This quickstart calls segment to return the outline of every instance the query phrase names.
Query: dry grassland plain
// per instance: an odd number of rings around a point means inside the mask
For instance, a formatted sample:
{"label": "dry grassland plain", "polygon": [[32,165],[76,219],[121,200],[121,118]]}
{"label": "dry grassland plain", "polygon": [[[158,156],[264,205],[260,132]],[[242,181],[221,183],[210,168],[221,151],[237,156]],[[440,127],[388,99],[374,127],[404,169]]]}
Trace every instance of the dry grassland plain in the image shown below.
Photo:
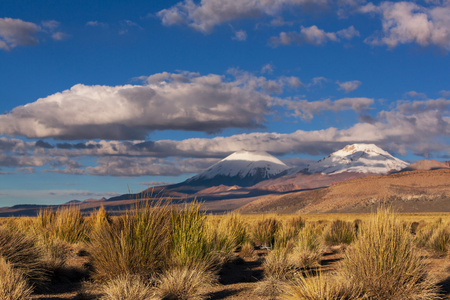
{"label": "dry grassland plain", "polygon": [[129,210],[119,216],[111,216],[102,208],[90,215],[83,215],[77,207],[41,211],[37,217],[1,218],[0,225],[0,293],[4,299],[227,299],[450,299],[450,213],[394,213],[388,209],[380,208],[378,212],[359,214],[241,214],[206,215],[197,202],[182,209],[166,205],[144,206]]}

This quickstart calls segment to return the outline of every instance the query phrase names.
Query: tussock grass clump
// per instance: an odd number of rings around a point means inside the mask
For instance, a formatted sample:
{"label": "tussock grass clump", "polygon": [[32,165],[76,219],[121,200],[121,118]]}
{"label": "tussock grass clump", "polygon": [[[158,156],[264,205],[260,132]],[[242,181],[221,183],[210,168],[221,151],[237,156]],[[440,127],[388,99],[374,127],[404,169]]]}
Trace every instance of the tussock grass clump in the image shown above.
{"label": "tussock grass clump", "polygon": [[7,262],[4,258],[0,256],[0,294],[2,300],[21,300],[30,299],[32,289],[25,279],[20,270],[13,268],[11,264]]}
{"label": "tussock grass clump", "polygon": [[327,244],[335,245],[344,244],[349,244],[353,242],[356,238],[357,232],[356,233],[355,223],[339,220],[334,220],[330,225],[325,231],[324,235],[324,239]]}
{"label": "tussock grass clump", "polygon": [[427,244],[428,248],[429,248],[436,252],[440,254],[444,254],[449,253],[450,249],[450,228],[448,224],[440,224],[434,231],[429,240]]}
{"label": "tussock grass clump", "polygon": [[110,225],[106,225],[100,229],[92,232],[92,236],[88,245],[88,250],[94,270],[94,278],[100,281],[110,279],[115,276],[128,274],[146,277],[151,277],[169,263],[170,253],[170,229],[171,209],[166,206],[158,206],[153,207],[148,204],[127,212],[122,216],[118,218],[116,222]]}
{"label": "tussock grass clump", "polygon": [[283,299],[292,300],[353,300],[364,299],[358,286],[352,285],[347,281],[334,275],[325,276],[320,271],[317,276],[314,277],[308,273],[304,276],[300,276],[294,281],[289,284],[285,285],[283,292]]}
{"label": "tussock grass clump", "polygon": [[273,247],[275,240],[275,235],[280,226],[280,222],[273,218],[268,218],[270,219],[265,219],[258,222],[256,224],[253,228],[252,232],[252,236],[253,242],[257,245],[269,247]]}
{"label": "tussock grass clump", "polygon": [[349,280],[352,285],[360,286],[368,299],[438,299],[436,286],[427,276],[426,267],[420,257],[415,251],[414,244],[408,229],[401,225],[395,215],[386,209],[380,209],[377,214],[373,215],[362,227],[359,238],[355,242],[346,252],[343,260],[340,266],[342,275]]}
{"label": "tussock grass clump", "polygon": [[32,284],[39,285],[47,283],[49,274],[47,268],[44,263],[46,254],[44,249],[39,245],[35,239],[15,231],[11,231],[4,228],[0,228],[0,257],[2,257],[10,264],[12,268],[19,270],[27,281]]}
{"label": "tussock grass clump", "polygon": [[155,299],[191,300],[204,299],[204,295],[200,292],[202,287],[214,284],[217,282],[217,278],[214,273],[208,270],[208,266],[203,266],[198,264],[195,266],[186,266],[167,269],[158,279],[156,283],[155,294]]}
{"label": "tussock grass clump", "polygon": [[296,216],[291,219],[290,218],[285,225],[293,229],[295,235],[306,225],[306,221],[300,216]]}
{"label": "tussock grass clump", "polygon": [[135,275],[123,274],[106,282],[101,286],[101,290],[103,295],[101,298],[103,300],[143,300],[154,299],[152,297],[153,293],[150,285],[144,281],[144,279],[139,276]]}
{"label": "tussock grass clump", "polygon": [[220,223],[223,225],[224,231],[230,238],[230,239],[234,241],[234,247],[242,246],[245,242],[249,240],[249,234],[247,230],[247,227],[243,220],[242,216],[238,214],[233,213],[225,216],[223,221]]}
{"label": "tussock grass clump", "polygon": [[103,205],[96,211],[90,217],[91,226],[93,230],[98,230],[106,226],[108,226],[112,224],[112,220],[110,216],[107,212]]}
{"label": "tussock grass clump", "polygon": [[281,248],[270,251],[266,257],[263,265],[264,271],[264,275],[265,279],[270,278],[275,278],[281,281],[284,281],[292,279],[296,271],[296,266],[291,258],[292,254],[292,249],[284,248]]}
{"label": "tussock grass clump", "polygon": [[242,257],[246,257],[248,258],[253,256],[255,252],[254,251],[254,246],[251,242],[247,241],[241,247],[240,254]]}
{"label": "tussock grass clump", "polygon": [[172,235],[171,239],[172,259],[174,264],[178,266],[185,266],[194,265],[208,259],[210,247],[207,238],[205,214],[200,211],[200,204],[194,203],[185,207],[185,209],[180,211],[176,210],[172,211],[171,217],[172,221]]}
{"label": "tussock grass clump", "polygon": [[80,210],[79,207],[74,207],[71,206],[67,207],[62,207],[55,211],[49,209],[41,210],[35,219],[31,229],[33,233],[39,236],[44,243],[50,242],[55,239],[57,239],[71,243],[83,242],[87,240],[90,228]]}
{"label": "tussock grass clump", "polygon": [[282,294],[285,282],[276,277],[268,276],[270,277],[266,277],[263,281],[259,281],[254,291],[255,294],[260,296],[264,296],[264,298],[268,297],[268,299],[278,299],[279,294]]}

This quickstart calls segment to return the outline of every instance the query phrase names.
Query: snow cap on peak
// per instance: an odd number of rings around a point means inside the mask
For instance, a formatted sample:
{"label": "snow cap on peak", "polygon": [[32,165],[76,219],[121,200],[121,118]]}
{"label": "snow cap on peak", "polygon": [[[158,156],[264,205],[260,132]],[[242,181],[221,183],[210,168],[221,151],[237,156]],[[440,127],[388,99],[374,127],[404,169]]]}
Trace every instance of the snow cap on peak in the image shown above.
{"label": "snow cap on peak", "polygon": [[336,153],[345,153],[345,155],[351,154],[362,151],[363,152],[376,154],[385,155],[390,155],[389,153],[374,144],[351,144],[353,145],[348,145],[346,146],[342,149],[335,152]]}
{"label": "snow cap on peak", "polygon": [[275,157],[264,151],[257,151],[241,150],[236,152],[235,152],[223,159],[222,161],[238,160],[241,161],[267,161],[282,165],[286,165],[284,163]]}
{"label": "snow cap on peak", "polygon": [[336,174],[344,172],[371,173],[378,174],[386,174],[392,171],[398,171],[408,166],[408,163],[394,157],[384,150],[373,144],[354,144],[346,146],[342,149],[335,152],[317,162],[312,164],[307,167],[306,171],[310,173]]}

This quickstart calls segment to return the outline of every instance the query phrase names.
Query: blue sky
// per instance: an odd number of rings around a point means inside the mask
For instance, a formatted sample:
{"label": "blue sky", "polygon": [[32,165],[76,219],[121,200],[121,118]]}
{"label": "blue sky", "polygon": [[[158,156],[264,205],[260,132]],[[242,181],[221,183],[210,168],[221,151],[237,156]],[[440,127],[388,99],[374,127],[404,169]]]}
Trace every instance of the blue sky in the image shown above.
{"label": "blue sky", "polygon": [[318,159],[351,143],[374,143],[398,157],[411,162],[425,158],[450,160],[450,1],[433,0],[394,2],[371,2],[363,0],[274,0],[132,1],[37,1],[1,0],[0,6],[0,206],[28,203],[57,204],[71,200],[106,197],[144,189],[151,185],[182,181],[237,150],[265,150],[294,167]]}

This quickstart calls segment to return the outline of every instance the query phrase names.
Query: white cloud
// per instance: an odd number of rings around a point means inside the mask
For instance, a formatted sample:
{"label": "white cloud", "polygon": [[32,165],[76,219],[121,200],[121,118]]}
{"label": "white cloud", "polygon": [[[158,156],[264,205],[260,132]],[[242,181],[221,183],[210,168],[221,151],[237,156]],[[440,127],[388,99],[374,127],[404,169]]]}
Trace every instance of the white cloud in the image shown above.
{"label": "white cloud", "polygon": [[[284,83],[284,79],[277,82],[236,72],[238,77],[230,80],[222,76],[212,74],[204,76],[188,73],[171,74],[167,73],[156,74],[148,77],[149,85],[99,86],[89,86],[78,84],[69,89],[38,100],[32,103],[14,108],[11,112],[0,116],[0,133],[12,136],[20,135],[32,138],[89,139],[97,138],[110,139],[143,139],[151,130],[183,130],[213,132],[228,128],[253,128],[262,127],[272,99],[266,92],[280,91]],[[296,84],[292,78],[287,83]]]}
{"label": "white cloud", "polygon": [[84,25],[91,27],[99,27],[106,28],[110,26],[106,23],[97,21],[89,21]]}
{"label": "white cloud", "polygon": [[241,41],[246,41],[247,37],[247,33],[243,30],[237,30],[239,31],[235,31],[235,34],[233,38],[231,39]]}
{"label": "white cloud", "polygon": [[354,80],[352,81],[343,82],[337,81],[338,86],[339,85],[339,90],[343,90],[347,93],[351,92],[357,89],[362,83],[363,82],[356,80]]}
{"label": "white cloud", "polygon": [[185,159],[172,160],[156,158],[141,157],[138,159],[131,157],[117,157],[111,158],[105,157],[98,160],[98,165],[94,167],[87,167],[86,170],[90,175],[113,176],[119,176],[124,177],[133,176],[175,176],[183,174],[197,173],[202,171],[218,161],[217,159],[193,159],[189,158]]}
{"label": "white cloud", "polygon": [[0,49],[9,50],[13,49],[17,46],[36,45],[38,41],[36,34],[40,30],[39,26],[35,24],[30,22],[26,22],[19,19],[5,18],[0,18]]}
{"label": "white cloud", "polygon": [[[291,133],[257,132],[209,138],[193,138],[181,140],[133,141],[90,141],[83,143],[62,143],[54,145],[44,142],[25,142],[18,139],[0,137],[0,167],[13,168],[24,168],[28,171],[37,166],[47,168],[47,171],[66,174],[83,174],[113,176],[146,176],[150,175],[173,176],[199,172],[231,153],[242,149],[267,151],[275,155],[298,154],[323,155],[341,148],[349,143],[374,143],[386,150],[404,154],[408,151],[428,157],[439,154],[450,155],[446,140],[450,137],[450,100],[441,98],[418,101],[410,101],[404,100],[396,102],[393,110],[382,111],[368,122],[361,121],[348,128],[338,129],[333,127],[310,131],[300,130]],[[335,101],[327,100],[311,102],[303,101],[294,101],[278,103],[289,107],[299,117],[307,119],[322,111],[352,110],[362,112],[369,108],[374,100],[369,98],[344,98]],[[95,158],[93,164],[84,167],[79,161],[86,157]]]}
{"label": "white cloud", "polygon": [[359,10],[363,13],[376,13],[382,15],[382,32],[380,36],[375,35],[367,39],[366,42],[375,45],[386,45],[390,48],[393,48],[400,44],[412,43],[416,43],[423,46],[435,45],[450,51],[450,2],[446,2],[440,5],[429,7],[420,6],[417,3],[401,1],[403,2],[383,2],[377,6],[372,3],[367,4]]}
{"label": "white cloud", "polygon": [[180,2],[170,8],[162,10],[156,14],[161,18],[163,24],[167,26],[179,24],[183,25],[185,24],[196,30],[206,34],[211,32],[215,26],[237,19],[253,18],[265,15],[274,16],[278,16],[284,9],[293,8],[304,5],[324,5],[328,3],[328,0],[271,0],[265,1],[243,0],[230,0],[226,1],[218,0],[204,0],[197,4],[190,0],[185,0],[184,2]]}
{"label": "white cloud", "polygon": [[306,44],[310,44],[316,46],[321,46],[325,45],[329,41],[336,42],[340,42],[340,38],[350,40],[355,36],[359,36],[359,32],[352,26],[348,28],[341,30],[337,32],[327,32],[319,28],[315,25],[308,27],[302,26],[300,32],[281,32],[278,37],[270,37],[270,44],[274,46],[285,45],[289,45],[293,43],[300,45]]}
{"label": "white cloud", "polygon": [[422,98],[423,99],[427,98],[426,94],[424,93],[417,92],[415,91],[410,91],[405,94],[405,96],[406,96],[416,99]]}
{"label": "white cloud", "polygon": [[323,111],[333,111],[335,112],[345,110],[353,110],[359,112],[369,108],[373,104],[374,100],[370,98],[344,98],[333,101],[329,99],[319,101],[295,100],[278,99],[276,102],[277,105],[285,106],[293,115],[305,120],[310,120],[317,114]]}
{"label": "white cloud", "polygon": [[272,74],[274,69],[273,65],[269,63],[269,64],[264,65],[261,69],[261,73],[264,74]]}

